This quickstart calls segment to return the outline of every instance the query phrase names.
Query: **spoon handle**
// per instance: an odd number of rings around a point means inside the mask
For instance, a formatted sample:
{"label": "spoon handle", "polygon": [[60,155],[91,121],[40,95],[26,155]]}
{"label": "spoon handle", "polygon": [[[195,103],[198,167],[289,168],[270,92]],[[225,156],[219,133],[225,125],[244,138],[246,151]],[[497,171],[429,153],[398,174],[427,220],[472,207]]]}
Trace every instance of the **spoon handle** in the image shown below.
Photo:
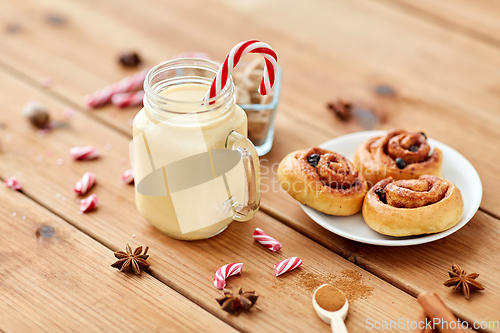
{"label": "spoon handle", "polygon": [[331,319],[331,323],[332,333],[348,333],[348,331],[346,327],[343,319],[339,316],[332,316]]}

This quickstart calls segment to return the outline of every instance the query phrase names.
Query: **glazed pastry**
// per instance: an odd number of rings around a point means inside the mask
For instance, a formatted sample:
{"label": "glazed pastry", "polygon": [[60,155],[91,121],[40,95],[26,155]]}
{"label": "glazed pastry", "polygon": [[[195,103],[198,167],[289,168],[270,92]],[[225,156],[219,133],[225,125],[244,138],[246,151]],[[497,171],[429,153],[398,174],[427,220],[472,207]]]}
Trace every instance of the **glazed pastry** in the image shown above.
{"label": "glazed pastry", "polygon": [[401,129],[392,129],[384,136],[372,138],[364,142],[358,149],[355,155],[353,162],[356,167],[367,181],[370,187],[379,181],[388,177],[395,179],[416,179],[425,174],[430,175],[441,176],[442,172],[442,163],[443,159],[441,150],[437,148],[430,154],[431,149],[427,142],[427,136],[422,132],[411,132]]}
{"label": "glazed pastry", "polygon": [[346,216],[357,213],[361,208],[362,202],[367,190],[367,185],[363,178],[348,159],[341,155],[318,147],[314,147],[304,151],[295,151],[286,156],[281,162],[278,169],[278,176],[280,184],[292,197],[300,202],[326,214]]}
{"label": "glazed pastry", "polygon": [[435,233],[449,229],[460,221],[463,211],[463,202],[460,190],[449,180],[431,175],[421,175],[419,179],[399,180],[395,181],[390,177],[380,181],[368,191],[363,204],[362,212],[365,222],[374,230],[382,234],[396,237]]}

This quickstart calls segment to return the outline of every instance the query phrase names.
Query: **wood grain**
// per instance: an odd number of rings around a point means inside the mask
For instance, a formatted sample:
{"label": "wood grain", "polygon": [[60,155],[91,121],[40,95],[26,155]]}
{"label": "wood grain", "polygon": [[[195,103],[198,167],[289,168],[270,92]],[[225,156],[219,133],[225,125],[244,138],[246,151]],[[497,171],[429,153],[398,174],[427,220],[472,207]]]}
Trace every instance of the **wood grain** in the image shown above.
{"label": "wood grain", "polygon": [[500,14],[500,3],[498,0],[480,1],[466,0],[450,1],[446,0],[438,1],[431,1],[425,0],[421,1],[397,0],[393,3],[407,6],[406,9],[416,11],[416,14],[420,13],[429,19],[432,19],[442,24],[447,25],[460,31],[491,43],[500,47],[500,22],[498,18]]}
{"label": "wood grain", "polygon": [[[388,118],[376,128],[409,125],[427,129],[431,136],[453,146],[471,160],[484,180],[494,179],[498,173],[498,107],[500,100],[498,85],[499,51],[483,42],[421,19],[386,3],[357,1],[343,2],[314,1],[310,2],[226,2],[222,5],[204,6],[202,16],[194,10],[203,6],[201,1],[166,2],[96,1],[65,2],[56,0],[36,2],[22,0],[12,4],[1,3],[0,19],[5,23],[18,19],[24,28],[19,34],[0,34],[0,56],[6,71],[13,71],[36,84],[45,76],[53,77],[54,85],[47,93],[71,104],[80,104],[84,94],[129,74],[116,65],[115,55],[123,48],[139,48],[151,65],[178,52],[193,49],[206,51],[219,56],[240,40],[257,36],[273,45],[278,52],[285,74],[274,149],[263,161],[264,166],[272,169],[287,152],[317,144],[338,135],[363,129],[355,120],[346,124],[336,120],[325,108],[326,100],[340,96],[351,98],[362,106],[383,108]],[[73,126],[71,135],[60,131],[52,133],[49,158],[45,139],[25,134],[30,131],[25,124],[15,130],[14,142],[5,144],[10,148],[8,166],[7,173],[30,173],[30,194],[73,222],[85,220],[77,225],[112,248],[122,247],[120,242],[131,237],[143,224],[118,179],[110,175],[126,165],[107,163],[125,158],[127,154],[122,141],[79,114],[72,122],[90,124],[94,134],[89,137],[88,128]],[[395,254],[397,265],[386,259],[388,250],[354,243],[328,233],[310,221],[285,193],[266,193],[263,199],[264,210],[298,230],[387,280],[414,295],[419,290],[423,278],[427,280],[426,287],[441,286],[440,274],[447,269],[453,251],[483,277],[497,274],[493,267],[477,267],[475,260],[482,261],[497,245],[491,242],[487,251],[472,256],[468,250],[445,242],[447,256],[441,256],[437,249],[429,259],[422,246],[405,248],[405,260],[414,263],[409,267]],[[105,153],[106,189],[96,188],[96,193],[112,191],[107,200],[111,207],[120,205],[127,220],[135,216],[138,221],[124,223],[123,230],[114,230],[118,235],[109,236],[108,215],[115,226],[117,217],[104,207],[90,217],[77,215],[75,202],[62,202],[62,196],[70,198],[70,187],[88,168],[71,163],[72,174],[59,177],[54,155],[63,157],[68,145],[84,144],[89,142],[99,145]],[[129,132],[127,122],[137,110],[119,111],[111,107],[88,114],[125,133]],[[499,216],[497,182],[486,181],[482,208]],[[467,318],[484,318],[483,310],[464,303],[459,298],[451,300],[454,311]],[[399,98],[391,100],[381,99],[372,93],[377,84],[388,84],[396,89]],[[44,21],[44,14],[54,11],[65,15],[70,23],[64,27],[49,26]],[[485,224],[492,228],[478,230],[478,240],[498,233],[498,220],[487,217]],[[179,279],[166,278],[160,273],[159,278],[183,293],[192,294]],[[472,239],[464,232],[455,234],[457,244],[468,244]],[[264,184],[278,189],[275,177],[270,176]],[[148,237],[158,239],[152,227],[147,233]],[[55,102],[54,106],[59,113],[63,106]],[[9,99],[3,108],[12,106],[13,100]],[[15,111],[24,103],[18,98]],[[299,30],[296,22],[315,22],[301,25]],[[39,155],[45,156],[42,162],[36,162]],[[103,148],[111,143],[110,152]],[[215,258],[210,264],[216,270]],[[184,270],[191,269],[176,262]]]}
{"label": "wood grain", "polygon": [[146,273],[139,276],[127,275],[109,266],[115,260],[112,252],[19,192],[0,186],[0,244],[0,293],[2,297],[0,304],[0,329],[4,332],[72,332],[137,332],[143,330],[150,332],[180,331],[185,332],[215,331],[232,332],[236,330]]}
{"label": "wood grain", "polygon": [[[125,244],[150,246],[151,273],[158,279],[238,329],[246,331],[328,331],[329,327],[316,316],[311,305],[311,295],[314,287],[347,271],[360,277],[365,285],[374,289],[372,294],[353,302],[347,325],[353,331],[363,330],[367,319],[392,320],[417,318],[419,309],[415,299],[358,267],[263,213],[259,214],[247,223],[234,223],[220,235],[205,241],[187,242],[175,240],[161,234],[140,217],[135,207],[133,187],[122,184],[119,174],[128,167],[120,162],[128,153],[128,138],[79,113],[71,119],[69,128],[54,131],[42,139],[19,112],[26,99],[37,99],[51,109],[54,119],[60,119],[64,105],[6,74],[0,72],[0,88],[4,93],[4,98],[0,100],[0,122],[4,124],[0,132],[0,137],[10,139],[4,142],[0,160],[0,179],[16,175],[24,185],[23,192],[101,243],[114,250],[123,248]],[[256,310],[236,317],[224,313],[214,299],[222,293],[214,288],[212,281],[215,271],[223,265],[231,262],[244,262],[244,275],[228,280],[228,288],[254,289],[261,295]],[[84,172],[90,170],[97,174],[97,184],[92,192],[98,196],[100,203],[98,210],[84,215],[78,214],[78,201],[71,189]],[[103,153],[99,160],[87,162],[74,162],[69,159],[69,148],[76,145],[96,145]],[[254,241],[251,235],[256,226],[279,238],[284,248],[278,253],[272,253]],[[278,278],[274,276],[273,265],[290,256],[299,256],[304,262],[303,268]],[[377,306],[382,299],[392,305],[388,307]],[[64,159],[64,165],[55,164],[58,158]]]}
{"label": "wood grain", "polygon": [[[122,49],[139,48],[149,66],[184,50],[203,50],[220,59],[238,40],[255,37],[266,40],[277,50],[284,73],[282,103],[279,112],[297,120],[301,131],[308,127],[324,134],[323,139],[307,141],[309,146],[342,134],[365,129],[355,121],[345,124],[337,121],[325,108],[326,101],[342,96],[351,99],[364,108],[381,108],[387,117],[385,122],[375,124],[376,128],[406,127],[410,126],[426,129],[431,136],[455,148],[471,161],[478,170],[482,179],[490,179],[500,173],[500,149],[496,142],[500,142],[498,107],[500,100],[498,85],[500,74],[500,50],[471,37],[421,19],[386,2],[349,1],[276,2],[238,2],[220,1],[206,8],[200,16],[194,8],[204,7],[200,0],[177,2],[160,2],[148,0],[143,3],[128,1],[109,0],[102,6],[98,0],[82,1],[47,0],[43,3],[21,0],[3,10],[4,21],[16,17],[25,28],[18,34],[0,34],[0,42],[8,47],[0,48],[0,61],[37,82],[49,75],[55,83],[51,90],[65,100],[82,105],[82,98],[87,93],[100,88],[130,73],[117,66],[116,55]],[[138,109],[120,111],[108,106],[91,114],[125,133],[130,133],[128,122]],[[499,217],[500,209],[496,203],[500,198],[494,182],[485,181],[482,208]],[[69,21],[66,27],[54,27],[44,23],[44,15],[51,10],[65,15]],[[378,98],[372,91],[379,84],[393,86],[399,97],[393,101]],[[304,148],[293,144],[294,136],[282,138],[295,149]],[[243,29],[233,29],[241,22],[246,22]],[[316,22],[302,25],[297,29],[296,22]],[[285,125],[277,121],[278,132]],[[87,24],[97,19],[98,25]],[[119,10],[120,18],[114,16]]]}

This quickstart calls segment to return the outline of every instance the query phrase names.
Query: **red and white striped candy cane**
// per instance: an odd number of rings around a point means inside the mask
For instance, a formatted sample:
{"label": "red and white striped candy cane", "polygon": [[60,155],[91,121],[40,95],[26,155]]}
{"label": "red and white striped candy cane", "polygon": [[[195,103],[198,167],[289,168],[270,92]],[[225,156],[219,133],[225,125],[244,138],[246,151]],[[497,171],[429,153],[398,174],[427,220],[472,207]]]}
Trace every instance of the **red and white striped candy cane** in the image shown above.
{"label": "red and white striped candy cane", "polygon": [[256,228],[253,234],[253,238],[258,242],[266,247],[270,250],[274,252],[280,250],[282,246],[280,242],[266,234],[262,229],[258,228]]}
{"label": "red and white striped candy cane", "polygon": [[99,157],[99,153],[98,149],[93,146],[87,146],[85,147],[74,147],[70,149],[70,154],[74,160],[91,160],[96,158]]}
{"label": "red and white striped candy cane", "polygon": [[265,58],[265,64],[263,72],[263,77],[258,91],[263,95],[265,95],[269,93],[275,81],[275,74],[277,66],[277,56],[273,49],[268,44],[255,40],[250,40],[248,41],[239,43],[230,51],[221,67],[220,67],[216,76],[213,81],[211,86],[205,97],[205,100],[212,98],[219,95],[222,89],[226,86],[228,79],[232,72],[233,68],[237,65],[241,58],[243,56],[249,53],[259,53]]}
{"label": "red and white striped candy cane", "polygon": [[274,266],[276,276],[278,276],[295,269],[295,268],[299,267],[302,263],[301,259],[297,257],[293,257],[286,259],[278,263]]}
{"label": "red and white striped candy cane", "polygon": [[4,181],[7,187],[13,190],[20,190],[22,189],[22,185],[18,180],[17,178],[13,176],[5,180]]}
{"label": "red and white striped candy cane", "polygon": [[120,93],[131,92],[142,88],[149,69],[144,69],[111,85],[104,88],[95,92],[84,97],[84,101],[86,105],[92,108],[96,108],[104,105],[110,102],[113,95]]}
{"label": "red and white striped candy cane", "polygon": [[96,195],[94,194],[93,194],[88,197],[80,201],[80,211],[84,213],[88,212],[98,207],[98,199]]}
{"label": "red and white striped candy cane", "polygon": [[134,172],[133,168],[122,173],[121,177],[124,183],[128,185],[133,184],[134,182]]}
{"label": "red and white striped candy cane", "polygon": [[95,184],[96,180],[96,176],[94,173],[90,172],[86,172],[82,177],[77,183],[74,188],[74,192],[75,192],[80,195],[82,195],[86,194],[91,187]]}
{"label": "red and white striped candy cane", "polygon": [[227,264],[223,266],[216,272],[214,277],[213,282],[216,288],[222,290],[226,285],[226,279],[231,276],[236,275],[240,275],[242,271],[242,269],[243,263],[230,263],[232,264]]}
{"label": "red and white striped candy cane", "polygon": [[142,90],[136,92],[120,93],[116,94],[112,96],[112,104],[120,108],[123,108],[135,106],[142,106],[143,104],[143,100],[145,92]]}

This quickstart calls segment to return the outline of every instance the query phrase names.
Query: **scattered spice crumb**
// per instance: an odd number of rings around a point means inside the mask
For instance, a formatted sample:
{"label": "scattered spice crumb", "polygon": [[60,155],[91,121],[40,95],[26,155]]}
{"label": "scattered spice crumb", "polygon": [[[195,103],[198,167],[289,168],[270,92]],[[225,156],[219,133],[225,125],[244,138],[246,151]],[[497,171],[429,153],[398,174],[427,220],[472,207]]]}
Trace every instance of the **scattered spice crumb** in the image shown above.
{"label": "scattered spice crumb", "polygon": [[391,86],[383,84],[382,84],[375,87],[375,93],[380,96],[389,96],[391,97],[396,95],[396,93],[395,89]]}
{"label": "scattered spice crumb", "polygon": [[376,113],[377,112],[372,109],[365,108],[359,107],[357,107],[353,109],[353,114],[358,124],[365,129],[373,129],[376,125],[378,122],[378,118]]}
{"label": "scattered spice crumb", "polygon": [[37,238],[41,237],[48,238],[52,238],[55,233],[55,228],[49,225],[45,225],[45,226],[40,227],[37,229],[35,234]]}
{"label": "scattered spice crumb", "polygon": [[136,67],[140,65],[142,61],[140,57],[137,52],[124,52],[119,55],[119,63],[124,67]]}
{"label": "scattered spice crumb", "polygon": [[20,24],[16,23],[11,23],[6,26],[5,31],[10,34],[18,33],[22,29]]}
{"label": "scattered spice crumb", "polygon": [[334,114],[337,118],[343,121],[346,121],[350,119],[352,114],[351,112],[352,110],[352,103],[341,99],[336,100],[328,103],[327,106]]}
{"label": "scattered spice crumb", "polygon": [[63,16],[58,14],[52,13],[50,13],[46,15],[46,20],[48,24],[59,26],[65,25],[67,22],[66,18]]}

